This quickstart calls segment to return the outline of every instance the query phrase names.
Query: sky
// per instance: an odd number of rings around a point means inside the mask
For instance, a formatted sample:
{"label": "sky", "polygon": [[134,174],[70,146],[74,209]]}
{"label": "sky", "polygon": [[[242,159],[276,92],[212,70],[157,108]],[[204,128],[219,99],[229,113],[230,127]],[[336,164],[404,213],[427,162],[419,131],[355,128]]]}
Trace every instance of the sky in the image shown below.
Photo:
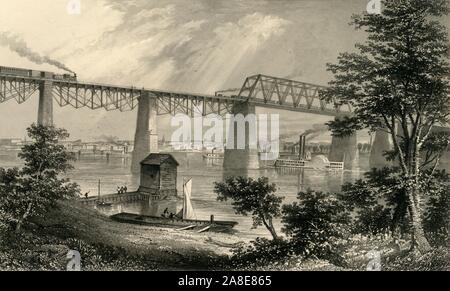
{"label": "sky", "polygon": [[[71,0],[0,0],[0,33],[24,41],[32,51],[57,61],[78,73],[78,79],[103,83],[212,94],[218,90],[241,87],[247,75],[264,74],[324,85],[332,78],[326,70],[326,63],[335,62],[339,53],[353,50],[355,43],[364,39],[364,34],[353,30],[349,25],[351,15],[365,10],[368,0],[117,0],[81,0],[81,14],[68,13],[67,6]],[[60,108],[55,104],[55,122],[57,126],[66,128],[71,134],[71,139],[91,140],[101,135],[111,135],[126,139],[133,139],[136,121],[136,112],[107,112],[103,110]],[[14,100],[0,105],[0,137],[23,137],[27,126],[36,121],[38,98],[34,97],[19,106]],[[280,114],[282,134],[290,133],[296,134],[328,121],[329,117],[300,113],[273,111]],[[33,63],[0,43],[0,65],[61,72],[55,66]],[[170,132],[168,117],[158,119],[162,136]],[[317,139],[330,139],[327,133]]]}

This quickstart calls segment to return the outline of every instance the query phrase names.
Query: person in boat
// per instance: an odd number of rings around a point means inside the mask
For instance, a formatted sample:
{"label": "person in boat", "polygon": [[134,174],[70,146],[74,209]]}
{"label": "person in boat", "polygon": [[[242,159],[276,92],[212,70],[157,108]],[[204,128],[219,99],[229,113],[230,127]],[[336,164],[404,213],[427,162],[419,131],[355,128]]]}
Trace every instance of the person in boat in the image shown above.
{"label": "person in boat", "polygon": [[90,191],[86,192],[84,195],[86,200],[87,199],[88,199]]}
{"label": "person in boat", "polygon": [[168,208],[166,208],[163,213],[162,216],[164,218],[168,218],[169,216],[169,212]]}

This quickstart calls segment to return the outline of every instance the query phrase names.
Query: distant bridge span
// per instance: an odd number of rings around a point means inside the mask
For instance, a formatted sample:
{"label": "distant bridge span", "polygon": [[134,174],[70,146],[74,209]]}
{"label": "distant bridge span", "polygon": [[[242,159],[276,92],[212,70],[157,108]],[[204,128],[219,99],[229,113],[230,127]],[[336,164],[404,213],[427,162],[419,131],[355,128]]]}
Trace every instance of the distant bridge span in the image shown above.
{"label": "distant bridge span", "polygon": [[71,106],[77,109],[83,108],[127,111],[137,108],[139,97],[144,96],[157,99],[156,105],[158,115],[184,113],[193,115],[195,108],[201,108],[203,116],[212,113],[221,115],[232,112],[233,103],[243,101],[261,107],[331,116],[338,116],[352,113],[350,106],[341,106],[323,101],[319,97],[319,91],[325,87],[312,84],[262,75],[258,75],[247,78],[243,86],[237,94],[222,94],[218,92],[214,95],[190,93],[111,85],[69,80],[62,80],[49,78],[31,77],[8,75],[0,73],[0,103],[15,99],[19,104],[26,101],[35,93],[43,88],[44,84],[51,84],[51,94],[59,106]]}

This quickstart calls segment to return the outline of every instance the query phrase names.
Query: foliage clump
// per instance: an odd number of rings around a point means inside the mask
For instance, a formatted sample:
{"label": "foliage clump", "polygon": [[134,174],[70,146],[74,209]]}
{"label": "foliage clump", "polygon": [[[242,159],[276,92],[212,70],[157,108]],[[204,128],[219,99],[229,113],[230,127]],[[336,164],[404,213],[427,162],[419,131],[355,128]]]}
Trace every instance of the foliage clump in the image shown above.
{"label": "foliage clump", "polygon": [[6,231],[13,229],[20,231],[24,223],[28,222],[31,218],[45,215],[49,211],[56,207],[58,201],[75,197],[79,191],[78,185],[69,181],[70,180],[60,177],[72,168],[71,162],[73,158],[58,141],[65,140],[69,136],[66,130],[62,129],[58,129],[52,126],[33,125],[26,130],[32,142],[24,146],[18,156],[24,161],[24,166],[20,169],[16,168],[8,169],[0,168],[0,225]]}

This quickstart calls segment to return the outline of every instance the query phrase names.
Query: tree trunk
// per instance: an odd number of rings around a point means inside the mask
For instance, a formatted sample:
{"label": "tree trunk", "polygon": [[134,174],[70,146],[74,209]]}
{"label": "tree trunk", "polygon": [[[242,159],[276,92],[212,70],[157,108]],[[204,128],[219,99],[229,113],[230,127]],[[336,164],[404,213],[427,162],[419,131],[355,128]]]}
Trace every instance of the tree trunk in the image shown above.
{"label": "tree trunk", "polygon": [[26,212],[24,214],[21,219],[19,219],[18,223],[16,225],[16,230],[15,228],[16,233],[20,232],[22,226],[24,222],[28,217],[31,211],[32,207],[32,203],[30,202],[28,205]]}
{"label": "tree trunk", "polygon": [[414,198],[417,194],[416,189],[411,189],[408,194],[409,202],[409,207],[412,225],[412,244],[411,249],[415,251],[417,250],[420,254],[423,254],[430,251],[431,247],[425,235],[423,228],[421,215],[420,211],[420,207],[417,202],[419,200]]}
{"label": "tree trunk", "polygon": [[271,234],[273,238],[273,240],[278,240],[279,238],[273,225],[272,220],[273,219],[269,219],[268,223],[263,217],[262,221],[263,219],[263,224],[264,224]]}

